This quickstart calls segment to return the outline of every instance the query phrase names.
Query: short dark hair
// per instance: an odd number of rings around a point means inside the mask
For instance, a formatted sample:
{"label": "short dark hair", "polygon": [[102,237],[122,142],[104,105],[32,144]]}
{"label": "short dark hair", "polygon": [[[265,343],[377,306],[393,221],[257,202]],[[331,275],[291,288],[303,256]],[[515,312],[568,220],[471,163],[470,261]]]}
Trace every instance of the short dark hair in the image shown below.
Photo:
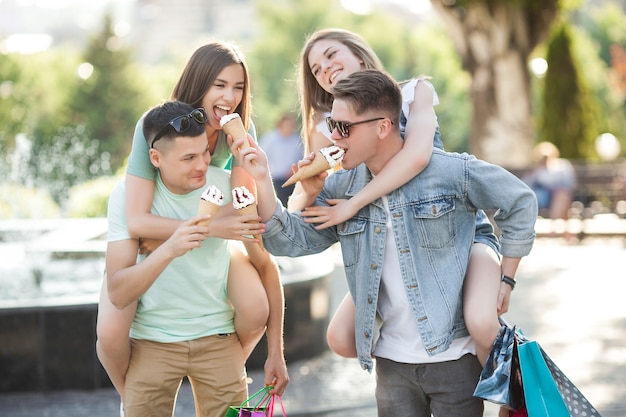
{"label": "short dark hair", "polygon": [[165,131],[160,140],[169,140],[181,136],[192,137],[197,136],[205,132],[205,128],[204,124],[199,123],[192,119],[189,129],[183,133],[178,133],[173,127],[167,128],[170,122],[177,117],[187,115],[194,110],[194,107],[186,103],[178,101],[166,101],[150,109],[145,116],[143,122],[143,131],[146,141],[150,148],[156,135],[163,130]]}
{"label": "short dark hair", "polygon": [[369,69],[356,72],[337,82],[333,90],[333,96],[335,100],[339,99],[347,101],[352,105],[355,111],[359,114],[373,110],[384,113],[394,124],[394,126],[398,126],[402,105],[402,97],[401,90],[397,82],[389,75],[384,71],[373,69]]}

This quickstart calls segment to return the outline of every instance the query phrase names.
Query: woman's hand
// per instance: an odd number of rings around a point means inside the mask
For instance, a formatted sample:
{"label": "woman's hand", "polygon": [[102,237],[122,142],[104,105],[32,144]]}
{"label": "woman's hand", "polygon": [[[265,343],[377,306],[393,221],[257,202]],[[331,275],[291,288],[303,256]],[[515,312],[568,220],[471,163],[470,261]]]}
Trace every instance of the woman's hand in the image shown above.
{"label": "woman's hand", "polygon": [[355,209],[349,200],[343,199],[329,199],[325,201],[331,206],[312,206],[305,208],[302,212],[303,217],[307,223],[322,223],[316,227],[317,230],[320,230],[343,223],[351,218],[357,213],[358,209]]}
{"label": "woman's hand", "polygon": [[240,215],[233,211],[231,213],[214,217],[209,226],[209,231],[208,236],[218,238],[233,240],[257,242],[253,235],[257,235],[262,234],[265,230],[265,224],[260,222],[260,217],[254,214],[246,215]]}
{"label": "woman's hand", "polygon": [[228,136],[228,141],[230,144],[230,148],[237,165],[242,167],[252,177],[256,180],[262,179],[269,174],[269,170],[267,164],[267,157],[262,149],[252,140],[248,140],[250,146],[244,147],[244,139],[233,140],[229,134]]}
{"label": "woman's hand", "polygon": [[509,308],[512,289],[510,285],[505,283],[506,282],[501,282],[498,297],[497,306],[497,310],[498,316],[505,314]]}

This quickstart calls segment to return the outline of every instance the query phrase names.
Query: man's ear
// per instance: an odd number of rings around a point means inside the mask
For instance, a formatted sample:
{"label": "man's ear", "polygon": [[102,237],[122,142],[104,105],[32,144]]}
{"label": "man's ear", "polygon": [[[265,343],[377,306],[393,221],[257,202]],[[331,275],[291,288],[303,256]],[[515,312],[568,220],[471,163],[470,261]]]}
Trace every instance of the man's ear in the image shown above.
{"label": "man's ear", "polygon": [[382,138],[389,136],[393,127],[392,123],[390,119],[386,118],[380,123],[379,128],[379,137]]}
{"label": "man's ear", "polygon": [[160,166],[160,161],[162,157],[161,153],[156,149],[155,148],[151,148],[150,150],[149,148],[149,154],[150,160],[152,164],[155,168],[159,168]]}

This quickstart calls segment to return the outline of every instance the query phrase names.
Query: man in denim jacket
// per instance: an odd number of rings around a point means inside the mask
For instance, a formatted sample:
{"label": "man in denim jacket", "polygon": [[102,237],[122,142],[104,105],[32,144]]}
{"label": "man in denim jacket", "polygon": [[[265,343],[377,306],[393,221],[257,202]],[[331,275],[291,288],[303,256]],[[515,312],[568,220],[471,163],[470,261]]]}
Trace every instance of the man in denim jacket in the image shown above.
{"label": "man in denim jacket", "polygon": [[[514,277],[521,257],[529,253],[535,240],[534,226],[537,214],[537,202],[533,191],[508,171],[465,154],[449,153],[435,149],[429,164],[420,174],[395,191],[360,210],[350,221],[320,231],[298,213],[288,213],[276,199],[263,151],[252,148],[237,153],[241,140],[232,144],[233,153],[257,181],[260,217],[267,222],[263,240],[268,251],[276,255],[296,257],[320,252],[340,241],[347,280],[356,308],[356,346],[361,367],[370,371],[376,358],[377,385],[376,396],[379,416],[482,416],[483,402],[472,396],[481,368],[475,356],[462,315],[462,288],[474,238],[476,211],[497,209],[494,219],[501,231],[502,275]],[[327,200],[350,198],[363,188],[404,145],[398,127],[401,102],[399,86],[388,75],[376,70],[358,71],[338,82],[334,91],[335,98],[329,123],[336,145],[344,149],[343,169],[327,177],[314,204],[328,205]],[[324,173],[306,183],[311,189],[324,180]]]}

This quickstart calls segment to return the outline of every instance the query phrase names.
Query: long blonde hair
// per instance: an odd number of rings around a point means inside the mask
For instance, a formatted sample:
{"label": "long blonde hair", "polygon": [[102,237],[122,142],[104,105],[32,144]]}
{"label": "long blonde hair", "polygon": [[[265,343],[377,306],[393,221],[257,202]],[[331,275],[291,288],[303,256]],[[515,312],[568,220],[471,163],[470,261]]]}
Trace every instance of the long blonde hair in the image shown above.
{"label": "long blonde hair", "polygon": [[317,42],[323,40],[334,40],[343,44],[359,59],[363,62],[363,69],[373,69],[384,70],[383,65],[372,48],[360,35],[344,29],[336,28],[327,28],[315,32],[309,36],[301,52],[300,61],[297,73],[298,90],[299,94],[302,120],[302,133],[305,154],[310,152],[310,139],[316,125],[321,119],[322,114],[331,110],[333,98],[331,94],[321,87],[311,72],[308,61],[310,51]]}

